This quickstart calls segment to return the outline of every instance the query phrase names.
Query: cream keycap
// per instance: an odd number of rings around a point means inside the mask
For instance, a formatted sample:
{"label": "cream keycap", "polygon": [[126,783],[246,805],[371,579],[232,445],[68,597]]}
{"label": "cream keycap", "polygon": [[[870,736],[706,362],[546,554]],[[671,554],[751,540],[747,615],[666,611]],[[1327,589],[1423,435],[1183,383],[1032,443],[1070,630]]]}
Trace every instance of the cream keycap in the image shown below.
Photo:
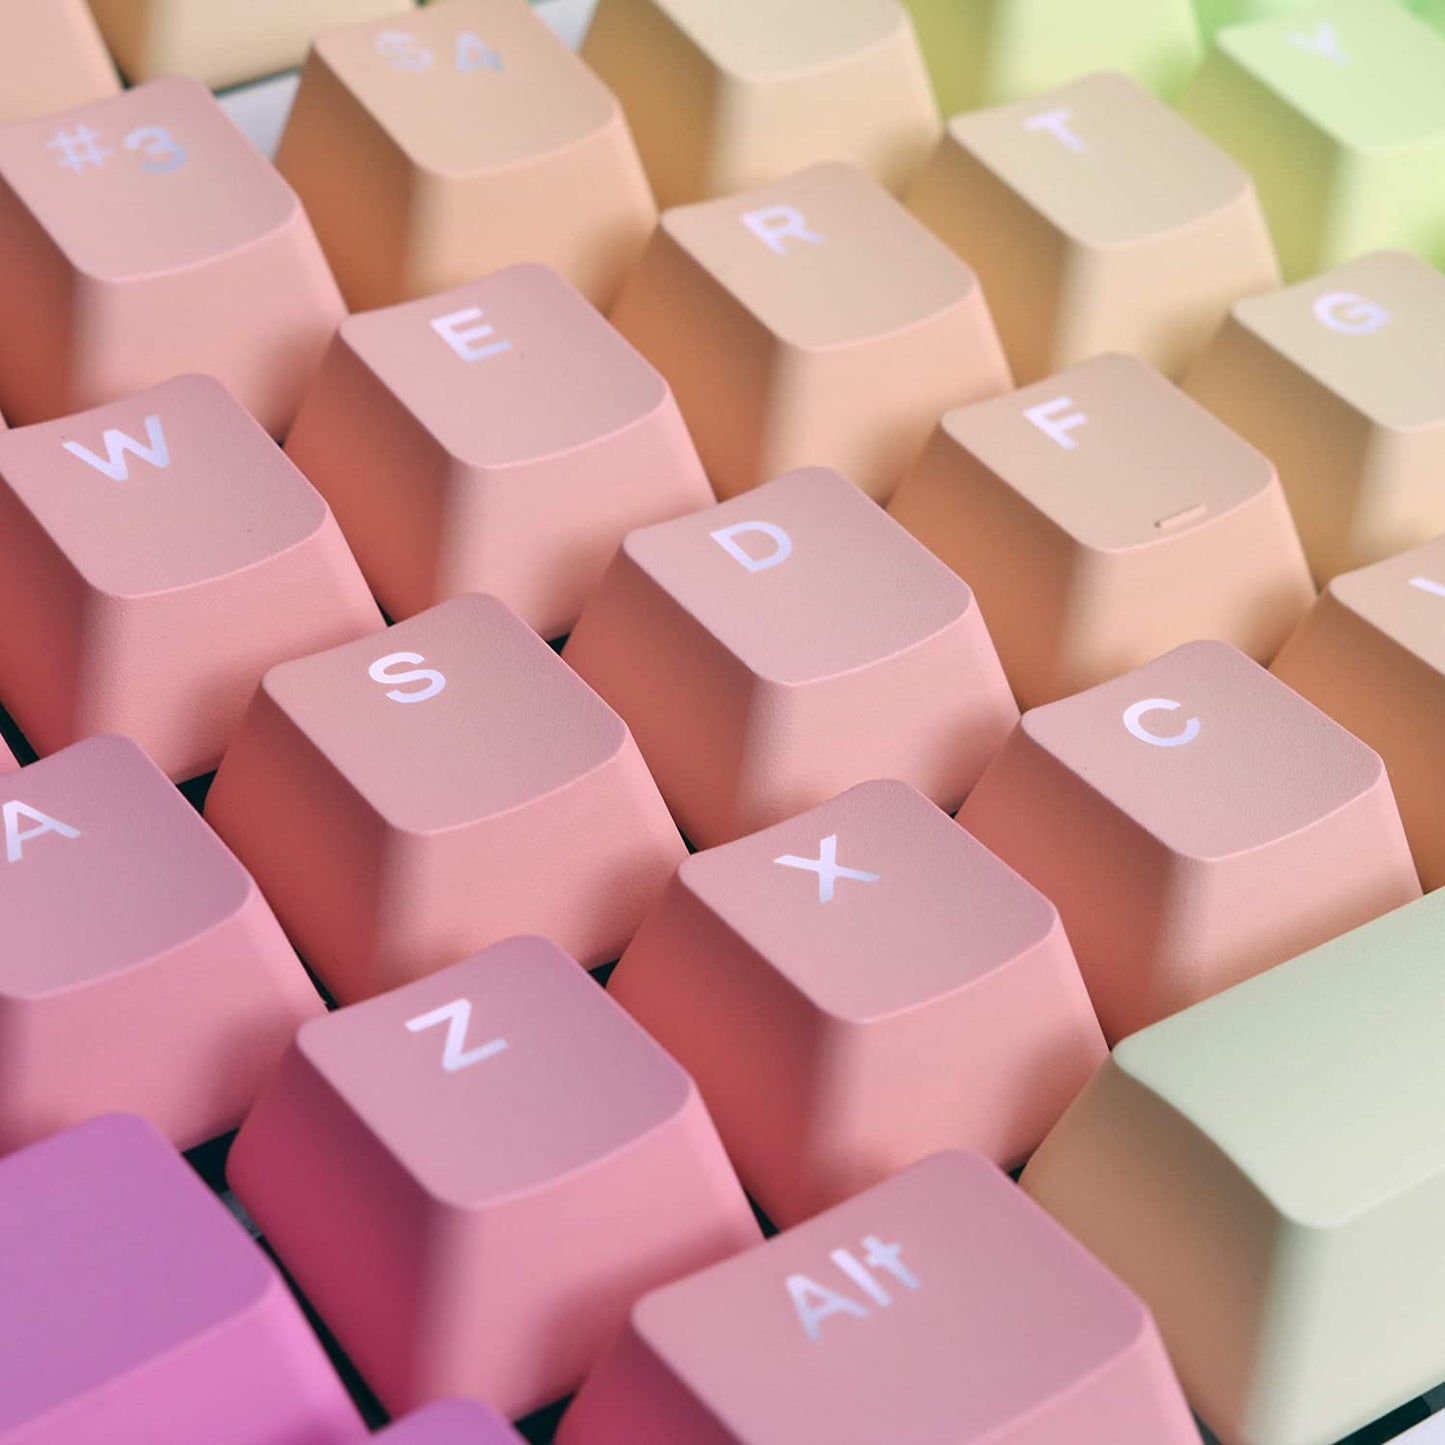
{"label": "cream keycap", "polygon": [[1445,458],[1445,278],[1415,255],[1384,251],[1357,259],[1327,274],[1274,294],[1241,302],[1183,381],[1186,390],[1275,461],[1315,575],[1320,581],[1398,553],[1445,531],[1445,492],[1439,481]]}
{"label": "cream keycap", "polygon": [[893,191],[901,190],[938,137],[941,121],[911,22],[902,0],[792,0],[781,6],[770,0],[600,0],[581,55],[613,89],[625,109],[660,206],[675,206],[774,182],[807,165],[830,160],[853,162]]}
{"label": "cream keycap", "polygon": [[1282,490],[1271,463],[1140,360],[1107,354],[1005,397],[949,412],[889,506],[890,513],[974,588],[1019,705],[1034,708],[1139,667],[1173,646],[1205,636],[1228,641],[1267,664],[1314,601],[1314,587]]}
{"label": "cream keycap", "polygon": [[96,732],[133,736],[171,777],[182,780],[215,769],[263,673],[274,664],[379,631],[384,622],[324,501],[218,381],[188,375],[94,411],[0,435],[0,607],[10,624],[0,631],[0,697],[38,751],[47,753]]}
{"label": "cream keycap", "polygon": [[119,81],[86,0],[7,0],[0,18],[0,123],[31,118],[108,98],[120,91]]}
{"label": "cream keycap", "polygon": [[1151,94],[1118,74],[1096,74],[1027,100],[953,118],[942,143],[906,195],[908,207],[978,272],[1015,377],[1028,382],[1107,350],[1139,355],[1169,375],[1178,375],[1224,319],[1232,302],[1279,285],[1273,249],[1249,174]]}
{"label": "cream keycap", "polygon": [[1299,279],[1379,247],[1400,247],[1445,262],[1445,91],[1438,82],[1445,69],[1445,40],[1400,5],[1369,0],[1332,0],[1269,19],[1225,29],[1216,36],[1207,58],[1180,103],[1184,115],[1238,159],[1253,174],[1287,280]]}
{"label": "cream keycap", "polygon": [[696,1078],[746,1188],[772,1222],[785,1227],[842,1201],[940,1148],[975,1148],[1010,1169],[1024,1161],[1104,1059],[1106,1047],[1054,905],[915,790],[900,782],[873,780],[789,821],[685,860],[608,980],[608,989]]}
{"label": "cream keycap", "polygon": [[909,783],[946,809],[956,808],[1018,719],[1018,712],[976,601],[967,586],[837,473],[808,468],[713,508],[629,534],[566,645],[563,656],[628,722],[682,831],[699,847],[709,847],[781,821],[870,778],[891,777]]}
{"label": "cream keycap", "polygon": [[206,799],[206,816],[255,874],[294,943],[334,996],[344,1001],[362,998],[443,967],[494,941],[522,932],[546,933],[591,968],[618,957],[685,850],[626,725],[519,618],[494,598],[470,594],[439,605],[378,635],[273,668],[265,675]]}
{"label": "cream keycap", "polygon": [[351,308],[375,308],[445,290],[512,263],[537,260],[555,267],[599,306],[609,306],[656,222],[656,208],[618,100],[521,0],[443,0],[403,19],[326,31],[314,40],[276,161],[304,201]]}
{"label": "cream keycap", "polygon": [[760,1232],[695,1086],[682,1069],[555,944],[536,937],[511,939],[423,980],[305,1025],[237,1138],[227,1164],[228,1181],[300,1287],[390,1413],[445,1395],[484,1397],[511,1416],[526,1413],[574,1389],[640,1294],[757,1243]]}
{"label": "cream keycap", "polygon": [[1106,1035],[1118,1039],[1419,896],[1420,888],[1385,768],[1377,754],[1238,651],[1220,641],[1185,644],[1142,668],[1075,696],[1029,712],[958,814],[961,823],[1057,904]]}
{"label": "cream keycap", "polygon": [[670,381],[717,493],[728,498],[794,467],[824,465],[840,470],[872,497],[885,501],[944,409],[1008,390],[1012,381],[977,277],[875,182],[850,166],[828,162],[748,193],[669,210],[613,311],[613,322]]}
{"label": "cream keycap", "polygon": [[525,264],[434,297],[345,320],[287,441],[287,452],[327,497],[388,615],[400,619],[467,590],[500,596],[545,637],[567,633],[627,531],[712,504],[714,497],[667,383],[574,289],[546,267]]}
{"label": "cream keycap", "polygon": [[1273,664],[1275,674],[1380,753],[1388,770],[1422,884],[1427,891],[1445,886],[1445,768],[1441,767],[1440,746],[1445,734],[1445,536],[1402,555],[1334,579]]}
{"label": "cream keycap", "polygon": [[1445,1004],[1445,892],[1436,892],[1126,1040],[1035,1156],[1023,1177],[1023,1186],[1090,1250],[1141,1294],[1152,1310],[1192,1404],[1225,1445],[1328,1445],[1437,1384],[1445,1372],[1445,1264],[1438,1246],[1445,1206],[1445,1139],[1439,1127],[1445,1072],[1437,1025]]}

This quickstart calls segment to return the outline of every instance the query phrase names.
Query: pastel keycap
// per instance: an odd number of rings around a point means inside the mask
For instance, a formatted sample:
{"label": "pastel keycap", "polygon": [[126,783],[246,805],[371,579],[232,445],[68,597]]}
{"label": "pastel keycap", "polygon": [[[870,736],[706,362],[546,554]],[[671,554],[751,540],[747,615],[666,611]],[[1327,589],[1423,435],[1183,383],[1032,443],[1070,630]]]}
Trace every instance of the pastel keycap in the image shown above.
{"label": "pastel keycap", "polygon": [[1079,1445],[1197,1445],[1198,1437],[1147,1311],[1138,1299],[1042,1213],[995,1167],[976,1155],[943,1152],[760,1246],[645,1297],[633,1308],[626,1329],[587,1381],[559,1427],[558,1445],[788,1445],[804,1439],[838,1445]]}
{"label": "pastel keycap", "polygon": [[13,754],[3,738],[0,738],[0,774],[6,774],[17,770],[19,765]]}
{"label": "pastel keycap", "polygon": [[1057,904],[1107,1038],[1118,1039],[1418,896],[1420,889],[1385,768],[1377,754],[1235,649],[1222,642],[1200,641],[1176,648],[1155,661],[1076,696],[1030,711],[960,811],[959,821]]}
{"label": "pastel keycap", "polygon": [[357,1445],[367,1437],[364,1427],[278,1271],[161,1135],[136,1117],[110,1114],[48,1138],[0,1162],[0,1297],[5,1303],[5,1348],[0,1353],[0,1439],[7,1445],[157,1445],[163,1441],[205,1440],[206,1445]]}
{"label": "pastel keycap", "polygon": [[346,1001],[362,998],[454,962],[489,943],[522,932],[545,932],[591,968],[618,957],[685,850],[626,725],[514,614],[494,598],[470,595],[451,600],[373,636],[268,671],[207,796],[206,816],[254,873],[294,943],[334,996]]}
{"label": "pastel keycap", "polygon": [[1445,1171],[1439,1115],[1445,1072],[1434,1025],[1445,1002],[1445,892],[1435,892],[1126,1040],[1035,1156],[1022,1178],[1024,1187],[1088,1248],[1145,1297],[1192,1403],[1225,1445],[1328,1445],[1423,1392],[1445,1374],[1445,1272],[1437,1246]]}
{"label": "pastel keycap", "polygon": [[695,1077],[747,1190],[773,1222],[784,1227],[851,1196],[938,1149],[970,1146],[1013,1168],[1031,1152],[1105,1057],[1105,1044],[1054,906],[919,793],[901,782],[874,780],[770,829],[687,858],[630,945],[609,981],[609,990]]}
{"label": "pastel keycap", "polygon": [[536,937],[508,940],[464,962],[306,1026],[236,1140],[227,1167],[229,1183],[371,1387],[392,1413],[449,1393],[480,1397],[517,1416],[574,1389],[639,1294],[758,1242],[756,1224],[694,1085],[682,1069],[555,944]]}
{"label": "pastel keycap", "polygon": [[1445,1415],[1438,1414],[1422,1422],[1398,1437],[1399,1445],[1440,1445],[1445,1439]]}
{"label": "pastel keycap", "polygon": [[117,732],[136,738],[165,772],[180,780],[215,768],[263,672],[273,664],[381,630],[381,616],[325,502],[218,381],[189,375],[75,417],[0,434],[0,606],[11,623],[0,635],[0,696],[38,751],[49,752],[96,732]]}
{"label": "pastel keycap", "polygon": [[184,372],[217,376],[269,432],[282,434],[343,312],[342,301],[300,202],[203,87],[192,81],[167,77],[87,107],[0,128],[0,331],[0,403],[12,425],[48,420],[117,399]]}
{"label": "pastel keycap", "polygon": [[119,81],[86,0],[7,0],[0,22],[0,122],[28,119],[106,98],[119,91]]}
{"label": "pastel keycap", "polygon": [[1445,64],[1445,40],[1401,6],[1370,0],[1333,0],[1269,19],[1222,30],[1181,102],[1183,114],[1251,170],[1288,280],[1299,279],[1379,247],[1399,247],[1445,261],[1445,182],[1445,94],[1438,81]]}
{"label": "pastel keycap", "polygon": [[1170,375],[1176,375],[1213,334],[1235,300],[1278,286],[1278,267],[1253,185],[1246,171],[1139,85],[1119,74],[1100,73],[1018,102],[954,117],[940,146],[906,194],[908,208],[978,272],[1015,377],[1028,382],[1107,350],[1139,355]]}
{"label": "pastel keycap", "polygon": [[329,499],[386,612],[403,618],[463,591],[486,591],[501,597],[545,637],[567,633],[627,530],[710,505],[714,497],[669,388],[660,375],[568,284],[546,267],[524,264],[435,297],[349,318],[344,322],[287,441],[287,452]]}
{"label": "pastel keycap", "polygon": [[891,777],[910,783],[947,810],[956,808],[1019,716],[975,598],[966,585],[838,474],[816,467],[793,473],[716,507],[629,534],[566,645],[563,657],[626,719],[681,829],[697,846],[710,847],[788,818],[870,778]]}
{"label": "pastel keycap", "polygon": [[392,1424],[376,1438],[376,1445],[521,1445],[522,1439],[505,1420],[488,1407],[476,1401],[452,1398],[432,1402]]}
{"label": "pastel keycap", "polygon": [[1445,462],[1445,402],[1438,380],[1445,366],[1445,278],[1415,255],[1380,251],[1280,292],[1242,301],[1184,379],[1184,389],[1275,460],[1314,572],[1320,580],[1389,557],[1445,531],[1445,496],[1438,479]]}
{"label": "pastel keycap", "polygon": [[1422,884],[1427,891],[1445,886],[1445,773],[1438,756],[1445,720],[1445,536],[1396,557],[1333,579],[1274,663],[1275,674],[1379,752],[1387,766]]}
{"label": "pastel keycap", "polygon": [[1315,598],[1309,570],[1278,479],[1270,462],[1140,360],[1105,354],[1008,396],[949,412],[890,504],[890,513],[974,588],[1017,699],[1024,708],[1051,702],[1142,665],[1172,647],[1203,636],[1230,641],[1260,662],[1269,662]]}
{"label": "pastel keycap", "polygon": [[1194,0],[1201,28],[1206,39],[1212,39],[1215,33],[1226,26],[1284,16],[1310,8],[1319,0]]}
{"label": "pastel keycap", "polygon": [[517,261],[541,261],[556,268],[598,305],[609,305],[656,221],[655,205],[620,105],[613,95],[521,0],[443,0],[404,18],[325,31],[315,38],[277,158],[278,167],[301,195],[352,309],[375,308],[445,290]]}
{"label": "pastel keycap", "polygon": [[885,499],[944,409],[1008,390],[1012,381],[976,276],[874,181],[850,166],[830,162],[743,194],[669,210],[613,311],[613,321],[670,382],[718,495],[728,498],[796,466],[834,466],[874,498]]}
{"label": "pastel keycap", "polygon": [[901,0],[855,0],[842,7],[830,0],[792,0],[784,7],[767,0],[735,0],[725,7],[708,0],[600,0],[581,55],[619,95],[660,205],[673,206],[771,183],[818,161],[853,162],[892,190],[901,190],[937,138],[941,123],[912,24]]}
{"label": "pastel keycap", "polygon": [[95,1115],[119,1109],[146,1116],[180,1147],[190,1147],[236,1126],[300,1023],[322,1011],[322,1005],[253,880],[136,745],[119,737],[92,738],[0,779],[0,817],[5,843],[0,869],[0,914],[6,921],[0,965],[0,1152],[14,1149]]}

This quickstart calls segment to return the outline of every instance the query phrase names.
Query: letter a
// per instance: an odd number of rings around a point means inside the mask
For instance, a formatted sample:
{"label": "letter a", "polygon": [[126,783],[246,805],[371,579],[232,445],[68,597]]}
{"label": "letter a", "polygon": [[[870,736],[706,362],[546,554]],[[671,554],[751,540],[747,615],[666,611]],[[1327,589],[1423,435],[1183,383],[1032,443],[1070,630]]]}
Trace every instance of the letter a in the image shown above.
{"label": "letter a", "polygon": [[[53,832],[67,839],[77,839],[80,835],[79,830],[19,801],[7,801],[3,806],[3,815],[7,862],[14,863],[22,860],[24,844],[45,834]],[[23,817],[37,825],[23,830],[18,821]]]}
{"label": "letter a", "polygon": [[822,1321],[834,1314],[847,1314],[865,1319],[869,1312],[867,1308],[850,1298],[825,1287],[805,1275],[795,1274],[787,1278],[786,1285],[804,1330],[810,1340],[818,1340]]}

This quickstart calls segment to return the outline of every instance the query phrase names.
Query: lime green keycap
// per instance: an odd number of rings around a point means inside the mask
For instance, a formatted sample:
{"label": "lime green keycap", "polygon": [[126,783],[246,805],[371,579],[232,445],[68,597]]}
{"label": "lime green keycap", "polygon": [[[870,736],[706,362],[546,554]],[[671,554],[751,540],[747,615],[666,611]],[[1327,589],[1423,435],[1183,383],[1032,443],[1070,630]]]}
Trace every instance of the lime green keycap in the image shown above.
{"label": "lime green keycap", "polygon": [[1438,263],[1445,259],[1445,39],[1401,6],[1382,0],[1339,0],[1307,7],[1285,17],[1224,29],[1180,102],[1183,113],[1252,171],[1287,279],[1299,279],[1373,249],[1397,248],[1415,251]]}
{"label": "lime green keycap", "polygon": [[[1201,29],[1207,39],[1226,26],[1289,15],[1311,8],[1318,0],[1196,0],[1196,8]],[[1381,3],[1400,3],[1400,0],[1381,0]]]}
{"label": "lime green keycap", "polygon": [[1421,18],[1436,27],[1439,31],[1445,32],[1445,0],[1415,0],[1414,8]]}

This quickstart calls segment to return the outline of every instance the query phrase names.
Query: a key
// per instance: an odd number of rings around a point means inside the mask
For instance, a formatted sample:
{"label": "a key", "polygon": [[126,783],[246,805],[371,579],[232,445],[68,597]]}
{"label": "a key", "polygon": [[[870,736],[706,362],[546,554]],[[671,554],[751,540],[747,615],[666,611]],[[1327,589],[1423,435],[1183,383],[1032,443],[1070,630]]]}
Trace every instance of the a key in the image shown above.
{"label": "a key", "polygon": [[623,113],[615,97],[521,0],[445,0],[401,19],[327,31],[315,40],[276,160],[301,195],[352,309],[375,308],[455,287],[505,265],[529,260],[551,264],[601,307],[609,305],[655,224],[656,209]]}
{"label": "a key", "polygon": [[1242,301],[1184,379],[1185,390],[1275,460],[1315,575],[1323,582],[1346,570],[1384,559],[1445,531],[1445,493],[1438,480],[1445,463],[1445,401],[1439,382],[1445,371],[1445,278],[1418,257],[1399,252],[1374,253],[1278,293]]}
{"label": "a key", "polygon": [[890,513],[970,584],[979,599],[1015,695],[1024,708],[1051,702],[1142,665],[1172,647],[1204,636],[1228,641],[1268,664],[1316,597],[1297,533],[1272,463],[1142,362],[1106,354],[1005,397],[950,412],[889,506]]}
{"label": "a key", "polygon": [[834,160],[854,163],[894,191],[902,189],[938,137],[941,121],[911,22],[901,0],[791,0],[785,8],[766,0],[736,0],[724,6],[709,0],[600,0],[581,55],[612,88],[624,107],[659,204],[670,207],[771,183],[815,162]]}
{"label": "a key", "polygon": [[848,165],[828,163],[747,193],[668,210],[613,312],[613,322],[657,366],[672,386],[716,491],[727,498],[797,466],[834,466],[874,498],[886,499],[944,409],[1009,390],[1009,371],[976,276],[877,183]]}
{"label": "a key", "polygon": [[787,1445],[804,1440],[840,1445],[1026,1445],[1197,1445],[1199,1439],[1148,1312],[1138,1300],[989,1163],[974,1154],[940,1153],[751,1251],[645,1296],[562,1420],[558,1445]]}
{"label": "a key", "polygon": [[1420,895],[1420,888],[1385,768],[1377,754],[1235,649],[1219,641],[1184,644],[1145,666],[1076,696],[1030,711],[964,805],[958,820],[1057,904],[1105,1033],[1111,1042]]}
{"label": "a key", "polygon": [[1439,1119],[1445,1074],[1437,1027],[1445,1001],[1445,892],[1436,892],[1126,1040],[1035,1156],[1023,1176],[1024,1187],[1150,1304],[1192,1404],[1219,1437],[1233,1445],[1327,1445],[1403,1404],[1445,1376],[1445,1268],[1438,1245],[1444,1156]]}
{"label": "a key", "polygon": [[0,607],[9,623],[0,634],[0,696],[38,752],[47,753],[94,733],[115,732],[135,738],[170,776],[182,780],[216,768],[261,676],[270,665],[379,631],[384,622],[325,502],[221,384],[209,377],[187,376],[90,412],[0,435]]}
{"label": "a key", "polygon": [[1445,94],[1438,81],[1445,68],[1445,40],[1400,6],[1369,0],[1333,0],[1275,18],[1222,30],[1180,103],[1184,114],[1248,168],[1255,180],[1287,280],[1300,279],[1379,247],[1399,247],[1445,261],[1445,181]]}
{"label": "a key", "polygon": [[115,94],[121,86],[86,0],[8,0],[0,20],[0,122],[27,119],[101,100]]}
{"label": "a key", "polygon": [[388,615],[403,618],[463,591],[486,591],[501,597],[545,637],[568,633],[627,530],[710,505],[714,497],[666,381],[575,290],[545,266],[510,267],[470,286],[345,321],[287,441],[288,453],[327,497]]}
{"label": "a key", "polygon": [[609,990],[695,1077],[747,1190],[774,1223],[786,1227],[852,1195],[940,1148],[973,1147],[1011,1168],[1025,1160],[1106,1056],[1105,1044],[1055,907],[919,793],[898,781],[873,781],[761,833],[688,857],[629,946],[608,983]]}
{"label": "a key", "polygon": [[522,1439],[505,1420],[488,1407],[476,1401],[452,1398],[433,1402],[395,1422],[377,1437],[374,1445],[522,1445]]}
{"label": "a key", "polygon": [[273,668],[265,676],[207,797],[206,816],[253,872],[302,955],[342,1001],[356,1000],[454,962],[481,947],[518,933],[545,933],[591,968],[618,957],[685,850],[627,727],[517,616],[495,599],[471,594],[443,604],[372,637]]}
{"label": "a key", "polygon": [[1388,769],[1423,887],[1428,891],[1445,886],[1445,771],[1440,767],[1439,746],[1445,724],[1445,536],[1396,557],[1334,579],[1274,663],[1274,673],[1380,753]]}
{"label": "a key", "polygon": [[156,1445],[201,1440],[208,1445],[358,1445],[366,1431],[278,1270],[153,1127],[132,1116],[111,1114],[48,1138],[0,1162],[0,1297],[5,1303],[0,1359],[0,1440],[12,1445]]}
{"label": "a key", "polygon": [[626,539],[567,643],[563,656],[626,719],[683,833],[699,847],[710,847],[788,818],[870,778],[893,777],[912,784],[946,810],[956,808],[1017,721],[1018,712],[972,592],[953,573],[835,472],[808,468],[702,512],[634,532]]}
{"label": "a key", "polygon": [[760,1233],[695,1086],[679,1066],[554,943],[535,937],[508,940],[460,964],[307,1025],[235,1141],[226,1172],[238,1196],[380,1400],[394,1413],[447,1393],[483,1397],[515,1417],[573,1389],[641,1293],[756,1243]]}
{"label": "a key", "polygon": [[1165,104],[1122,75],[1103,72],[1026,100],[953,118],[941,145],[906,194],[908,207],[978,272],[1015,377],[1028,382],[1107,350],[1139,355],[1171,376],[1179,373],[1222,323],[1233,301],[1279,285],[1278,267],[1253,184],[1245,170],[1183,121]]}

